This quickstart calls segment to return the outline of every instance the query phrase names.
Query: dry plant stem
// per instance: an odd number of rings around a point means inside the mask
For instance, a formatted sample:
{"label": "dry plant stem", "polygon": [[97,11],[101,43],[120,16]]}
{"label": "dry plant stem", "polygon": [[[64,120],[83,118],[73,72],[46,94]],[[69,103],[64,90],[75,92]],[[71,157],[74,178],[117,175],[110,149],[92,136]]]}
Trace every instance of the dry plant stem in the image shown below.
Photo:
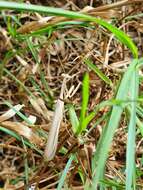
{"label": "dry plant stem", "polygon": [[35,31],[42,28],[47,27],[51,25],[52,25],[56,24],[60,22],[67,21],[67,19],[63,17],[57,17],[51,16],[53,17],[47,17],[40,19],[42,20],[34,21],[27,23],[19,28],[17,31],[17,32],[22,34],[26,33],[30,33],[31,31]]}
{"label": "dry plant stem", "polygon": [[66,76],[63,81],[61,90],[60,97],[57,101],[55,109],[55,111],[53,119],[52,126],[51,126],[49,134],[48,139],[45,150],[44,156],[47,161],[49,161],[53,159],[55,155],[57,148],[58,140],[58,136],[60,127],[63,117],[64,105],[64,101],[62,101],[65,88],[66,78]]}
{"label": "dry plant stem", "polygon": [[4,144],[0,144],[1,149],[2,148],[11,149],[19,151],[23,153],[26,153],[26,151],[21,148],[11,145]]}
{"label": "dry plant stem", "polygon": [[98,11],[103,11],[116,8],[123,6],[126,6],[132,4],[139,3],[143,3],[143,1],[141,0],[125,0],[121,1],[110,4],[98,7],[91,10],[91,12]]}
{"label": "dry plant stem", "polygon": [[40,137],[36,134],[33,132],[31,128],[27,126],[22,124],[23,123],[17,122],[5,121],[1,123],[1,127],[2,126],[13,131],[14,131],[21,136],[25,137],[27,139],[34,144],[38,146],[41,146],[42,145],[42,141]]}
{"label": "dry plant stem", "polygon": [[[98,16],[102,18],[109,18],[113,16],[112,14],[116,14],[117,12],[117,11],[115,12],[111,9],[117,8],[122,6],[126,6],[130,4],[140,3],[143,2],[142,0],[126,0],[122,1],[114,3],[108,5],[102,6],[96,8],[90,7],[88,6],[83,9],[80,11],[79,12],[87,14],[85,13],[88,13],[90,15]],[[17,30],[17,32],[22,34],[27,33],[31,33],[29,32],[35,31],[42,28],[47,27],[51,25],[54,25],[58,23],[66,21],[70,21],[72,19],[70,19],[63,17],[50,16],[50,17],[41,18],[41,19],[37,21],[33,21],[22,26]],[[106,12],[105,11],[109,10],[113,11],[110,13]]]}

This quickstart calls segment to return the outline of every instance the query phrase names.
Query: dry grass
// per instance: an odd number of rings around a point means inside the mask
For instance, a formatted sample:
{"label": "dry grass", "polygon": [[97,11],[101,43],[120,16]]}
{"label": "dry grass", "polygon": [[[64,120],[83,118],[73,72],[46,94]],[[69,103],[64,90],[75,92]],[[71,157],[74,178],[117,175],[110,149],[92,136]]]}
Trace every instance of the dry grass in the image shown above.
{"label": "dry grass", "polygon": [[[84,64],[84,59],[89,58],[111,79],[115,88],[117,85],[122,73],[125,71],[131,59],[130,51],[115,40],[111,34],[101,27],[97,26],[83,28],[79,27],[66,27],[54,31],[50,37],[46,34],[29,37],[25,36],[36,30],[51,24],[59,23],[59,18],[54,17],[46,19],[37,13],[18,13],[14,11],[2,11],[0,17],[0,60],[4,62],[0,66],[5,68],[1,74],[0,91],[0,124],[1,128],[0,135],[0,188],[7,190],[13,189],[18,190],[30,188],[43,190],[56,188],[59,181],[59,176],[64,169],[70,153],[76,153],[77,157],[77,161],[74,160],[66,179],[64,190],[67,186],[73,189],[83,189],[82,176],[90,180],[92,175],[91,170],[91,158],[101,133],[104,122],[102,121],[97,124],[97,127],[85,134],[84,138],[84,143],[79,142],[73,133],[70,123],[67,104],[75,104],[78,117],[81,101],[81,86],[83,75],[86,71],[89,71],[90,83],[90,98],[88,111],[92,111],[97,104],[114,96],[115,89],[107,85],[92,71]],[[87,12],[92,15],[96,15],[114,23],[132,37],[138,47],[140,56],[143,54],[143,28],[142,17],[128,18],[132,15],[136,15],[142,13],[141,1],[121,1],[126,6],[121,6],[120,2],[107,6],[105,1],[89,1],[85,0],[81,3],[74,0],[41,2],[37,0],[32,2],[56,6],[70,10],[83,11]],[[124,171],[125,163],[126,128],[127,124],[123,119],[116,133],[107,164],[106,177],[111,180],[116,178],[120,182],[124,184],[125,180]],[[58,99],[65,104],[58,140],[58,147],[53,159],[47,163],[44,160],[44,151],[47,141],[48,133],[52,124],[53,120],[55,105]],[[141,173],[136,182],[143,186],[143,170],[141,162],[142,156],[142,139],[138,136],[136,149],[138,170]],[[19,111],[28,118],[29,125],[18,113],[5,117],[5,113],[10,110],[10,106],[6,101],[13,105],[24,105]],[[88,127],[90,129],[102,116],[108,112],[107,108],[100,110],[97,116],[92,121]],[[64,91],[64,97],[60,99],[59,98],[63,81],[63,74],[69,75]],[[15,39],[14,31],[15,26],[22,35]],[[22,27],[15,24],[14,17],[18,17]],[[92,9],[82,9],[91,4],[97,8]],[[140,93],[142,93],[142,84],[140,88]],[[25,144],[30,142],[36,145],[27,144]],[[8,135],[8,134],[11,130],[13,133]],[[14,134],[19,135],[14,138]]]}

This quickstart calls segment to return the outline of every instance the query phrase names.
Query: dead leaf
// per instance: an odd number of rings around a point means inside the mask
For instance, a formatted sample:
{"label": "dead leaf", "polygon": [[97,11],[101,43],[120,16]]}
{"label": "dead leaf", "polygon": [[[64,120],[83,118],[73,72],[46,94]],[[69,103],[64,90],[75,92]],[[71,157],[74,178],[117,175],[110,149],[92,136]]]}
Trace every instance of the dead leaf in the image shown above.
{"label": "dead leaf", "polygon": [[40,137],[36,134],[33,132],[31,128],[22,123],[18,122],[5,121],[1,123],[1,127],[2,126],[16,132],[17,133],[21,136],[25,137],[27,139],[32,143],[36,145],[40,146],[42,145],[42,141]]}
{"label": "dead leaf", "polygon": [[44,118],[45,119],[49,121],[51,116],[51,112],[49,111],[48,110],[46,106],[44,101],[40,98],[34,99],[30,97],[29,100],[31,104],[37,113],[42,115]]}

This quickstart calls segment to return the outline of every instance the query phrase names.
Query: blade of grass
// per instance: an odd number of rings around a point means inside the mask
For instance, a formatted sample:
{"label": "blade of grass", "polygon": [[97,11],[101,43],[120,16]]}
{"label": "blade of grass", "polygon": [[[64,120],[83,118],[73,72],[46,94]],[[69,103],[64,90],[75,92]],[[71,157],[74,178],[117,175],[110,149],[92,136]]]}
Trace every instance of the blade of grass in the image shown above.
{"label": "blade of grass", "polygon": [[29,89],[19,80],[9,71],[7,70],[9,69],[4,68],[4,72],[8,75],[22,87],[27,93],[29,95],[33,98],[35,98],[35,97]]}
{"label": "blade of grass", "polygon": [[125,188],[124,184],[121,184],[113,180],[103,180],[100,182],[108,185],[109,185],[110,188],[111,186],[114,187],[112,186],[117,187],[118,190],[121,190],[125,189]]}
{"label": "blade of grass", "polygon": [[85,136],[89,136],[88,135],[95,127],[96,129],[96,126],[100,124],[100,123],[104,121],[106,124],[106,122],[109,118],[110,114],[109,116],[110,112],[107,112],[107,113],[102,116],[102,117],[98,119],[88,131],[85,135]]}
{"label": "blade of grass", "polygon": [[48,97],[50,98],[52,104],[54,99],[52,91],[48,85],[48,84],[45,78],[44,72],[40,71],[40,75],[41,81],[43,85],[44,86],[47,93],[48,93]]}
{"label": "blade of grass", "polygon": [[137,106],[137,114],[141,117],[143,117],[143,110],[141,106]]}
{"label": "blade of grass", "polygon": [[[24,172],[25,176],[24,174],[25,180],[25,189],[28,190],[29,189],[28,185],[29,187],[28,183],[29,185],[29,170],[28,163],[27,154],[25,153],[23,154],[24,164]],[[27,149],[23,138],[21,138],[24,150],[25,150],[26,153],[27,151]]]}
{"label": "blade of grass", "polygon": [[35,12],[46,13],[50,15],[53,15],[66,17],[72,19],[78,19],[86,21],[93,22],[102,26],[107,29],[114,34],[119,41],[128,47],[131,51],[134,57],[134,58],[138,58],[138,52],[137,48],[130,38],[122,31],[114,26],[108,23],[101,19],[96,18],[91,16],[76,12],[65,10],[59,8],[55,8],[42,6],[28,4],[11,2],[1,1],[0,4],[0,9],[11,9],[19,11],[28,11]]}
{"label": "blade of grass", "polygon": [[58,23],[54,26],[55,30],[57,30],[65,28],[81,28],[82,27],[90,29],[92,28],[96,28],[96,26],[92,26],[89,22],[83,21],[67,21]]}
{"label": "blade of grass", "polygon": [[17,115],[19,115],[20,119],[21,118],[30,125],[32,125],[31,121],[22,113],[21,112],[16,110],[10,102],[6,101],[3,102],[10,108],[14,110]]}
{"label": "blade of grass", "polygon": [[30,51],[31,51],[32,55],[34,58],[37,64],[40,64],[39,60],[37,54],[38,56],[38,52],[36,48],[34,47],[31,37],[27,38],[26,37],[26,41]]}
{"label": "blade of grass", "polygon": [[30,79],[31,82],[34,87],[35,87],[36,91],[38,91],[39,92],[41,97],[46,101],[49,107],[50,107],[51,103],[51,101],[50,97],[46,95],[46,94],[36,82],[34,79],[35,78],[31,76]]}
{"label": "blade of grass", "polygon": [[99,68],[98,70],[98,67],[94,64],[93,63],[90,59],[85,59],[84,62],[87,66],[95,72],[105,83],[111,86],[113,85],[111,80],[105,75],[103,73]]}
{"label": "blade of grass", "polygon": [[24,38],[26,35],[27,37],[34,36],[39,36],[45,34],[49,35],[48,36],[48,39],[54,31],[67,28],[80,28],[82,27],[90,29],[93,28],[94,30],[95,26],[91,26],[88,22],[71,21],[67,21],[65,22],[61,22],[53,24],[50,24],[50,25],[46,27],[32,32],[28,34],[28,32],[25,36],[25,34],[19,34],[17,35]]}
{"label": "blade of grass", "polygon": [[3,75],[3,71],[5,66],[9,60],[13,57],[14,53],[12,51],[8,51],[5,56],[3,60],[3,61],[0,62],[0,81]]}
{"label": "blade of grass", "polygon": [[140,133],[141,133],[141,134],[143,138],[143,124],[138,117],[136,117],[136,121],[137,125],[139,128],[139,130],[137,130],[137,134]]}
{"label": "blade of grass", "polygon": [[[86,127],[83,122],[86,115],[87,110],[88,106],[89,96],[89,76],[87,72],[84,76],[82,86],[82,103],[81,107],[80,120],[79,126],[77,132],[77,134],[79,134],[84,130],[85,130],[85,126]],[[84,125],[84,128],[83,127]]]}
{"label": "blade of grass", "polygon": [[[143,112],[142,108],[138,105],[136,107],[136,124],[138,127],[137,131],[136,132],[137,136],[139,133],[143,136],[143,124],[141,120],[138,118],[143,118]],[[129,107],[128,108],[128,112],[130,112]]]}
{"label": "blade of grass", "polygon": [[[125,101],[112,99],[110,100],[104,101],[97,105],[95,109],[86,116],[83,121],[83,128],[87,128],[86,127],[93,119],[98,113],[100,109],[108,106],[109,107],[116,105],[121,106],[123,104],[129,104],[130,101],[126,100],[128,101]],[[79,126],[77,125],[79,125],[79,121],[75,111],[73,105],[70,105],[69,107],[69,111],[70,119],[72,126],[73,129],[74,127],[73,131],[75,134],[75,131],[77,131]],[[104,118],[106,118],[108,114],[109,117],[109,113],[108,112],[106,116],[106,113],[103,117]],[[91,129],[94,128],[96,124],[94,124],[94,127],[93,127],[89,130],[93,130]],[[99,120],[103,120],[101,116],[101,119],[98,120],[101,121]],[[96,122],[97,123],[98,123],[98,121]],[[87,132],[86,134],[88,134]]]}
{"label": "blade of grass", "polygon": [[60,179],[58,185],[57,190],[62,190],[62,188],[64,184],[66,177],[71,165],[73,160],[74,160],[75,156],[76,155],[72,154],[69,159],[65,167]]}
{"label": "blade of grass", "polygon": [[75,135],[77,133],[79,125],[79,121],[77,116],[73,105],[69,105],[69,112],[70,120],[72,125],[72,129]]}
{"label": "blade of grass", "polygon": [[[135,190],[135,188],[133,183],[133,177],[135,173],[135,143],[136,129],[135,131],[136,123],[136,101],[133,102],[131,102],[130,113],[130,120],[128,128],[128,135],[127,144],[126,161],[126,190],[132,190],[132,188],[133,186]],[[139,83],[139,79],[138,72],[135,70],[133,73],[132,78],[131,85],[132,83],[130,90],[129,89],[129,94],[131,94],[131,99],[136,100],[138,97]]]}
{"label": "blade of grass", "polygon": [[[116,105],[114,106],[113,106],[111,114],[109,121],[107,125],[104,129],[103,135],[101,137],[97,146],[97,149],[95,154],[92,160],[93,178],[92,185],[91,189],[96,189],[99,182],[103,177],[104,169],[106,160],[108,156],[108,152],[111,145],[112,140],[116,129],[117,129],[121,116],[124,107],[120,105]],[[133,60],[133,61],[130,65],[127,71],[124,75],[118,90],[116,97],[117,99],[126,100],[127,100],[128,93],[131,82],[132,75],[138,63],[138,60]],[[96,170],[96,174],[95,176],[95,172]]]}
{"label": "blade of grass", "polygon": [[98,113],[101,108],[108,106],[109,107],[117,105],[115,106],[121,106],[127,104],[129,104],[130,101],[126,100],[128,101],[119,100],[115,99],[111,99],[111,100],[104,101],[97,105],[96,108],[85,117],[83,123],[83,128],[87,128],[86,127]]}
{"label": "blade of grass", "polygon": [[4,113],[1,115],[0,116],[0,123],[6,121],[15,116],[16,112],[16,111],[20,111],[23,107],[25,105],[21,104],[16,104],[18,105],[14,105],[13,108],[12,108],[8,110]]}
{"label": "blade of grass", "polygon": [[11,17],[8,17],[7,20],[6,25],[7,23],[7,27],[9,34],[13,37],[15,37],[17,32],[16,29],[15,25],[12,24],[12,20]]}
{"label": "blade of grass", "polygon": [[[21,141],[21,137],[14,132],[8,129],[1,126],[0,127],[0,131],[2,131],[11,136],[15,138],[20,141]],[[24,139],[24,141],[25,145],[26,145],[32,149],[33,149],[39,153],[41,155],[43,155],[43,151],[39,150],[36,146],[29,142],[28,140]]]}

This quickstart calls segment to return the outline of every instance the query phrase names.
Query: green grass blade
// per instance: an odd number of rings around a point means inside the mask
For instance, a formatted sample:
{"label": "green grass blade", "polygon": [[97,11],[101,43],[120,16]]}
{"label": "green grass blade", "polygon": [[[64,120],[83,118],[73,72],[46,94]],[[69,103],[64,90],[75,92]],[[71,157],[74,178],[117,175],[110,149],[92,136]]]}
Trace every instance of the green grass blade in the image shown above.
{"label": "green grass blade", "polygon": [[[82,127],[85,129],[88,125],[98,113],[101,108],[109,106],[107,107],[110,107],[116,105],[118,105],[119,106],[128,104],[128,101],[125,101],[112,99],[110,100],[104,101],[97,105],[95,109],[86,116],[83,121]],[[74,108],[73,105],[70,105],[69,108],[69,113],[70,119],[72,126],[73,131],[76,135],[79,127],[79,121]]]}
{"label": "green grass blade", "polygon": [[97,113],[98,115],[99,110],[104,107],[108,106],[109,107],[117,105],[115,106],[121,106],[125,105],[129,103],[128,101],[124,101],[115,99],[111,99],[111,100],[104,101],[97,105],[96,108],[85,117],[83,123],[83,128],[85,128],[92,120],[96,115]]}
{"label": "green grass blade", "polygon": [[41,88],[39,84],[37,84],[33,76],[31,76],[30,79],[31,82],[37,92],[39,92],[40,96],[44,99],[42,100],[46,100],[45,101],[50,108],[51,106],[51,102],[52,104],[50,97],[46,95],[46,94]]}
{"label": "green grass blade", "polygon": [[98,119],[97,119],[95,123],[94,122],[92,126],[85,135],[85,136],[89,136],[87,135],[90,134],[90,133],[93,129],[97,127],[97,125],[98,125],[102,122],[104,121],[105,124],[108,120],[110,116],[110,111],[108,112]]}
{"label": "green grass blade", "polygon": [[7,69],[5,68],[3,69],[5,73],[9,76],[23,88],[27,93],[29,95],[34,99],[35,99],[35,97],[29,89],[19,80]]}
{"label": "green grass blade", "polygon": [[18,3],[13,2],[1,1],[0,4],[0,9],[11,9],[19,11],[28,11],[35,12],[46,13],[50,15],[63,16],[72,19],[77,19],[85,21],[93,22],[98,24],[102,26],[107,29],[114,34],[119,41],[128,47],[131,51],[134,57],[134,58],[138,58],[138,52],[137,48],[130,38],[122,31],[114,26],[108,23],[101,19],[96,18],[91,16],[76,12],[65,10],[59,8],[55,8],[43,6],[34,5],[30,4]]}
{"label": "green grass blade", "polygon": [[34,58],[36,62],[36,64],[40,64],[39,60],[37,54],[38,56],[38,51],[37,50],[34,46],[33,41],[32,43],[32,38],[30,37],[31,38],[26,38],[26,40],[28,47],[31,52],[31,53]]}
{"label": "green grass blade", "polygon": [[103,73],[98,67],[94,64],[93,63],[90,59],[85,59],[84,61],[86,65],[96,73],[105,83],[112,86],[112,81],[105,75]]}
{"label": "green grass blade", "polygon": [[5,106],[6,105],[10,108],[14,110],[17,115],[27,123],[27,124],[32,125],[32,123],[24,114],[19,111],[16,110],[10,102],[6,101],[4,101]]}
{"label": "green grass blade", "polygon": [[137,107],[137,114],[141,117],[143,118],[143,111],[142,107],[138,106]]}
{"label": "green grass blade", "polygon": [[54,98],[54,97],[53,93],[48,84],[45,78],[44,72],[40,71],[40,78],[43,85],[47,94],[48,94],[48,98],[49,97],[52,104],[53,104]]}
{"label": "green grass blade", "polygon": [[[27,153],[25,153],[23,154],[24,166],[24,173],[25,181],[24,179],[25,183],[25,186],[26,190],[29,189],[28,185],[29,187],[28,183],[29,185],[29,169],[28,164]],[[26,150],[27,150],[26,147],[25,143],[23,138],[21,138],[23,146],[23,149]]]}
{"label": "green grass blade", "polygon": [[143,138],[143,124],[141,120],[140,122],[140,120],[137,116],[136,121],[137,125],[139,128],[139,130],[136,132],[138,133],[138,131],[140,132]]}
{"label": "green grass blade", "polygon": [[69,112],[70,120],[72,125],[72,129],[75,135],[77,133],[79,125],[79,121],[77,116],[73,105],[69,105]]}
{"label": "green grass blade", "polygon": [[[116,106],[113,106],[110,118],[108,123],[103,133],[97,146],[97,150],[93,158],[92,163],[93,174],[92,189],[95,189],[99,183],[99,182],[103,177],[104,169],[106,160],[108,156],[108,152],[111,145],[112,140],[116,129],[117,129],[121,116],[124,107],[122,106],[114,105]],[[134,60],[130,65],[127,71],[124,75],[120,85],[117,93],[116,98],[122,100],[126,100],[128,95],[129,87],[131,84],[131,79],[135,69],[138,62],[138,60]],[[95,172],[96,170],[96,174],[95,176]]]}
{"label": "green grass blade", "polygon": [[[2,131],[7,134],[15,138],[20,141],[21,141],[21,137],[14,132],[4,127],[0,126],[0,131]],[[43,155],[43,151],[39,150],[36,146],[29,142],[28,140],[24,139],[24,141],[25,145],[26,145],[32,149],[33,149],[41,155]]]}
{"label": "green grass blade", "polygon": [[0,81],[2,79],[3,73],[4,68],[9,60],[14,56],[14,53],[12,51],[8,51],[5,56],[3,60],[1,61],[0,62]]}
{"label": "green grass blade", "polygon": [[81,107],[80,120],[79,128],[78,129],[77,134],[80,134],[84,129],[85,131],[85,127],[86,127],[83,122],[84,122],[84,118],[85,118],[88,106],[89,94],[89,76],[87,72],[84,76],[82,86],[82,103]]}
{"label": "green grass blade", "polygon": [[61,190],[64,184],[66,177],[67,174],[73,160],[74,160],[75,156],[75,155],[72,154],[69,159],[64,170],[60,179],[59,182],[57,189],[57,190]]}
{"label": "green grass blade", "polygon": [[122,31],[111,25],[106,23],[105,21],[101,20],[100,21],[100,25],[101,25],[107,29],[115,35],[118,40],[128,47],[131,51],[134,57],[134,58],[138,58],[138,51],[137,47],[133,44],[135,43],[132,43],[130,38]]}
{"label": "green grass blade", "polygon": [[118,181],[111,180],[107,179],[109,180],[104,179],[106,180],[102,180],[101,183],[106,184],[110,187],[112,186],[113,187],[117,188],[117,190],[121,190],[125,189],[125,186],[124,185],[117,182]]}
{"label": "green grass blade", "polygon": [[[63,22],[57,23],[53,25],[48,26],[44,28],[38,30],[30,33],[31,34],[25,34],[28,36],[33,36],[47,34],[49,39],[50,35],[51,37],[52,32],[56,31],[57,30],[68,28],[80,28],[82,27],[87,28],[87,27],[91,29],[92,28],[90,27],[95,28],[93,25],[93,27],[90,25],[91,24],[86,22],[82,21],[84,22],[74,21],[65,21],[67,22]],[[24,37],[26,35],[20,35]]]}
{"label": "green grass blade", "polygon": [[[132,190],[133,181],[133,177],[135,173],[134,168],[135,170],[135,143],[136,129],[135,131],[136,123],[136,101],[132,102],[131,101],[130,116],[130,120],[128,128],[128,137],[127,144],[126,161],[126,190]],[[139,77],[137,71],[135,70],[132,76],[131,87],[129,91],[129,94],[131,94],[131,97],[129,97],[133,100],[137,100],[138,96],[139,82]]]}

